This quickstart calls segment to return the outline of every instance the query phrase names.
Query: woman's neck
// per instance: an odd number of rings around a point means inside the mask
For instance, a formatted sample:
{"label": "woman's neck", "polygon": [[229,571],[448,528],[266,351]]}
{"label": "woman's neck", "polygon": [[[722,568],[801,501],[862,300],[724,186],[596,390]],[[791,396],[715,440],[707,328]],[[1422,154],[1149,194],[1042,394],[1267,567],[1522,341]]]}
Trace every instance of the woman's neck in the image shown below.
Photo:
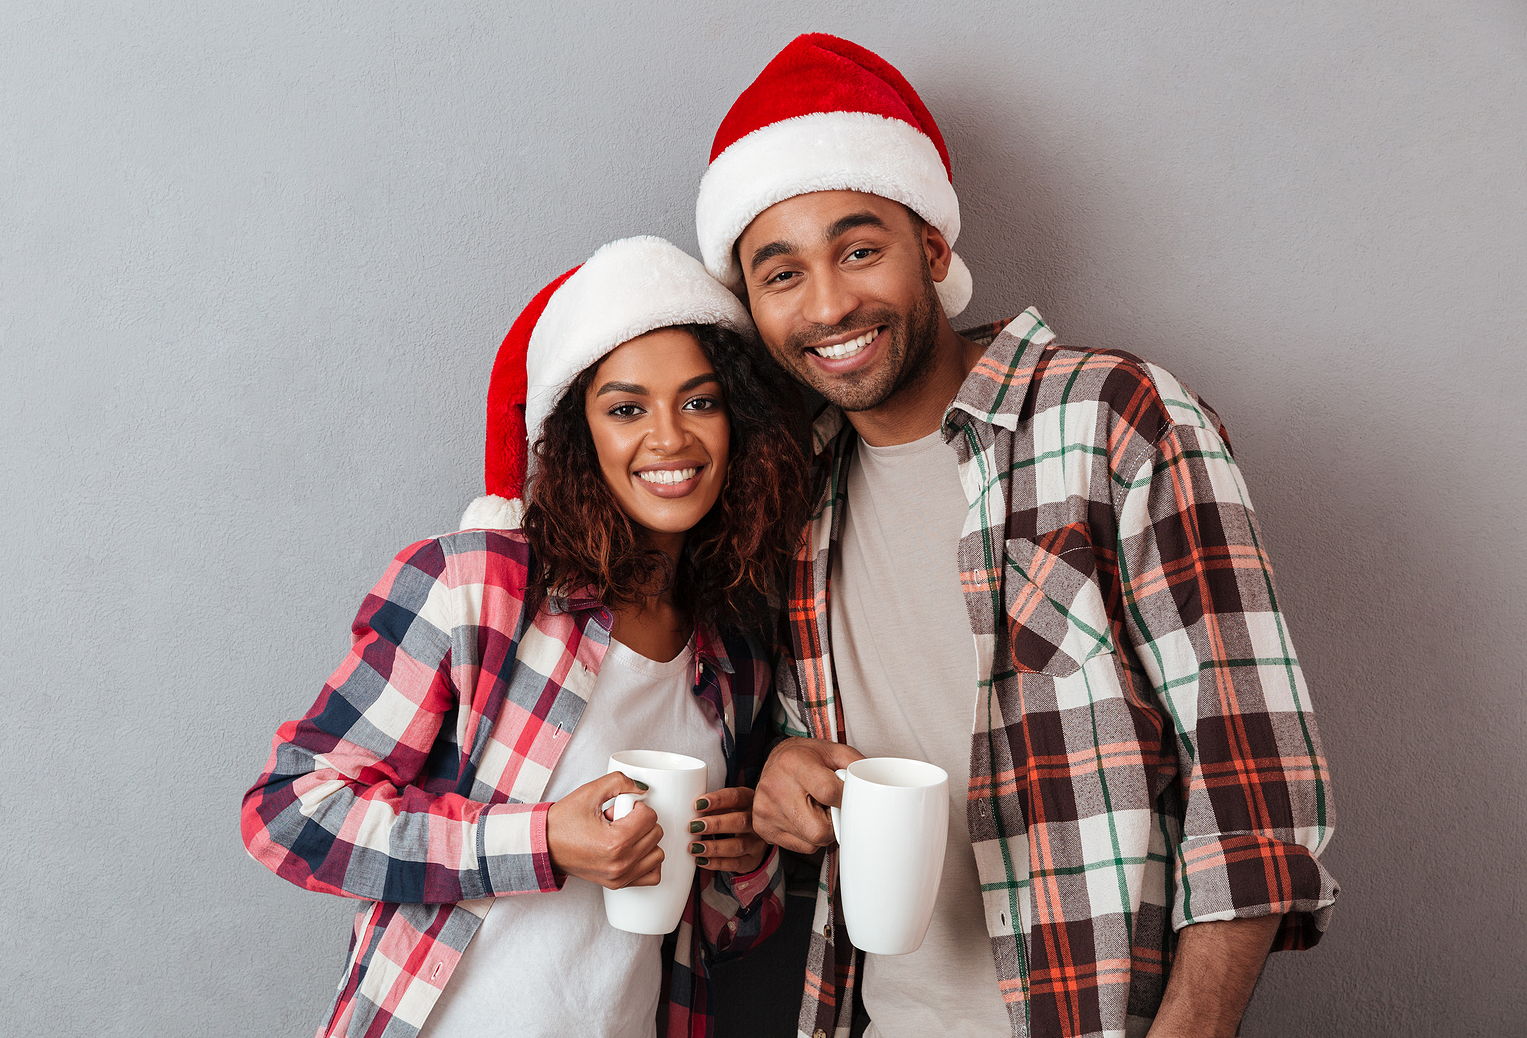
{"label": "woman's neck", "polygon": [[671,596],[665,595],[646,598],[634,603],[618,605],[612,609],[613,618],[612,635],[618,641],[649,659],[667,661],[677,656],[689,641],[693,627],[690,617],[672,602]]}

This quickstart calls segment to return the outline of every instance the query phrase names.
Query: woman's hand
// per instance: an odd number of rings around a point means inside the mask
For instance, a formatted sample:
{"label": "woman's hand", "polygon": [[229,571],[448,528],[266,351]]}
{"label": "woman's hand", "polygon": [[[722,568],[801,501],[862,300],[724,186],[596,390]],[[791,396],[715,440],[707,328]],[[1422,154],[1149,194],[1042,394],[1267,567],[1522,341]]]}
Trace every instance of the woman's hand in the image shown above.
{"label": "woman's hand", "polygon": [[601,806],[619,794],[640,792],[645,788],[616,771],[583,785],[550,806],[547,817],[547,837],[552,863],[560,871],[610,889],[658,884],[663,853],[658,845],[662,834],[655,811],[639,800],[625,817],[612,821],[605,816]]}
{"label": "woman's hand", "polygon": [[758,869],[770,846],[753,831],[752,817],[753,789],[744,787],[729,787],[704,794],[695,802],[696,814],[690,825],[691,841],[688,848],[699,867],[722,872],[745,873]]}

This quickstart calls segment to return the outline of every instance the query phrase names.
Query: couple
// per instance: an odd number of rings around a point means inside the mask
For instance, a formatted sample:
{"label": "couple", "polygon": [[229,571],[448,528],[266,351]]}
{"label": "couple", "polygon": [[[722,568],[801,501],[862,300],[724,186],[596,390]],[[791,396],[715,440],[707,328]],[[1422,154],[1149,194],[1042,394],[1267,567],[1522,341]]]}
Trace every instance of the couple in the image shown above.
{"label": "couple", "polygon": [[[489,385],[487,495],[468,510],[463,531],[405,548],[360,608],[353,648],[307,716],[278,730],[266,773],[245,798],[243,836],[254,857],[299,886],[363,899],[336,1002],[319,1035],[708,1035],[708,964],[765,938],[781,919],[780,852],[825,849],[799,1028],[809,1038],[870,1035],[1233,1035],[1268,949],[1309,947],[1326,927],[1337,886],[1317,858],[1332,832],[1326,767],[1252,512],[1218,417],[1168,373],[1123,353],[1062,347],[1034,311],[978,334],[953,330],[972,283],[955,253],[960,216],[942,136],[914,90],[884,59],[843,40],[813,34],[790,43],[736,101],[718,131],[696,212],[704,267],[657,238],[614,242],[538,294],[504,340]],[[952,797],[943,888],[927,940],[910,956],[863,956],[845,940],[826,808],[841,796],[834,770],[864,755],[915,756],[946,768]],[[711,779],[689,825],[698,878],[679,930],[665,938],[631,936],[604,925],[598,888],[653,883],[662,868],[653,813],[641,807],[612,822],[599,805],[637,785],[604,767],[610,752],[635,746],[680,751],[706,760]],[[762,353],[826,399],[807,457],[794,434],[790,393]],[[775,725],[759,714],[774,691]]]}

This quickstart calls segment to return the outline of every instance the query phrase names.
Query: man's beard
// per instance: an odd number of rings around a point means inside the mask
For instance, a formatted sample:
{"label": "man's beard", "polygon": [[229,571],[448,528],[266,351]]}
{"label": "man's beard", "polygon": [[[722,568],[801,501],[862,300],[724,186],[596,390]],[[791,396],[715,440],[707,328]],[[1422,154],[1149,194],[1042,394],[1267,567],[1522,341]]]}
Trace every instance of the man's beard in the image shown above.
{"label": "man's beard", "polygon": [[[917,385],[925,379],[933,364],[938,328],[937,293],[931,276],[923,270],[923,296],[901,317],[889,309],[856,311],[834,327],[821,326],[791,336],[787,343],[787,356],[800,359],[795,367],[798,376],[828,401],[846,412],[862,412],[880,407],[900,392]],[[884,326],[889,337],[882,362],[871,371],[836,377],[824,375],[802,356],[808,344],[849,333],[867,326]]]}

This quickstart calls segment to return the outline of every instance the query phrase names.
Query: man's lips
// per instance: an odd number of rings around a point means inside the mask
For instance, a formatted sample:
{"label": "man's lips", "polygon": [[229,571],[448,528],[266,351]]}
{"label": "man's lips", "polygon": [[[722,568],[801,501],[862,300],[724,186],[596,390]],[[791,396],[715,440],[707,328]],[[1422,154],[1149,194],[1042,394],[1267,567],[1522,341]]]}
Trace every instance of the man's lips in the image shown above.
{"label": "man's lips", "polygon": [[878,326],[848,335],[833,338],[806,348],[807,351],[823,359],[833,361],[844,360],[856,355],[870,345],[884,329],[884,326]]}
{"label": "man's lips", "polygon": [[804,351],[810,365],[825,375],[834,377],[850,374],[874,363],[888,337],[888,327],[878,326],[854,336],[840,339],[830,347],[814,346]]}

